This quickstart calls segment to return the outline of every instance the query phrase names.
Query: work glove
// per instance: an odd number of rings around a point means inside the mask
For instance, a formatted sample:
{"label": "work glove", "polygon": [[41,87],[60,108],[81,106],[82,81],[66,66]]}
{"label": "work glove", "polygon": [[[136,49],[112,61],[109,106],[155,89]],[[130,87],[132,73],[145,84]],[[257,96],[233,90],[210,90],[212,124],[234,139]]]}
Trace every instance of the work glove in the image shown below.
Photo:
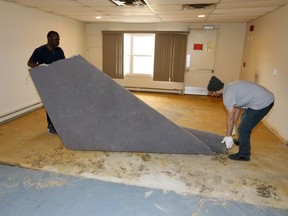
{"label": "work glove", "polygon": [[231,136],[227,137],[229,136],[225,136],[221,143],[225,143],[226,144],[226,148],[229,149],[231,149],[234,145],[233,138]]}

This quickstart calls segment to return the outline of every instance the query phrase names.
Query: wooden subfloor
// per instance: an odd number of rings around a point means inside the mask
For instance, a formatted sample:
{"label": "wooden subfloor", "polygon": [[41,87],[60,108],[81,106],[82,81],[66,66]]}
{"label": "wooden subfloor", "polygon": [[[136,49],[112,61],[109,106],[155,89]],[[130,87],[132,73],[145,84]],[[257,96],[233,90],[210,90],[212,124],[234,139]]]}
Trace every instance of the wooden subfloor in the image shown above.
{"label": "wooden subfloor", "polygon": [[[66,150],[58,136],[51,135],[47,132],[45,110],[40,109],[22,117],[4,124],[0,125],[0,163],[40,170],[44,170],[106,181],[146,187],[186,194],[204,195],[209,197],[280,208],[287,208],[288,196],[288,173],[287,169],[288,155],[288,147],[262,124],[257,126],[252,135],[252,154],[250,162],[237,162],[229,160],[226,154],[219,154],[210,156],[198,155],[185,155],[105,152],[92,151],[88,152],[81,151]],[[138,97],[172,121],[181,126],[207,131],[224,135],[225,129],[225,112],[221,99],[205,96],[140,93],[133,93]],[[228,154],[237,152],[238,148],[234,147]]]}

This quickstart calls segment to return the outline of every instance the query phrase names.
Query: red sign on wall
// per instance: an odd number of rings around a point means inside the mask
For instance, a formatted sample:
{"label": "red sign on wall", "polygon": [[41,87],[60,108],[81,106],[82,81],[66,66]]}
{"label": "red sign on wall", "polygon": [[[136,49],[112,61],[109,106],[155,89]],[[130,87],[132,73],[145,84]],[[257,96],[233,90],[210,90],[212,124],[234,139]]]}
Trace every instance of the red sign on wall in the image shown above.
{"label": "red sign on wall", "polygon": [[194,44],[193,49],[196,50],[203,50],[203,44]]}

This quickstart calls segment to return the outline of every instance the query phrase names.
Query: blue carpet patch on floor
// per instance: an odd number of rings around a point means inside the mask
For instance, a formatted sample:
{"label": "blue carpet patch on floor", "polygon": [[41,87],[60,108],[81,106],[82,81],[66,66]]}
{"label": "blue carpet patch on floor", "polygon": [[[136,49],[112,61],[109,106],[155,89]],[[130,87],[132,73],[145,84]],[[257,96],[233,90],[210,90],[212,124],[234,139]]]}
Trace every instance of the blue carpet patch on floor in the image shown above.
{"label": "blue carpet patch on floor", "polygon": [[288,210],[273,208],[211,198],[193,195],[183,195],[172,192],[134,186],[125,185],[72,176],[51,172],[28,169],[3,165],[0,165],[0,215],[4,216],[69,216],[157,216],[206,216],[228,215],[230,216],[247,215],[288,216]]}

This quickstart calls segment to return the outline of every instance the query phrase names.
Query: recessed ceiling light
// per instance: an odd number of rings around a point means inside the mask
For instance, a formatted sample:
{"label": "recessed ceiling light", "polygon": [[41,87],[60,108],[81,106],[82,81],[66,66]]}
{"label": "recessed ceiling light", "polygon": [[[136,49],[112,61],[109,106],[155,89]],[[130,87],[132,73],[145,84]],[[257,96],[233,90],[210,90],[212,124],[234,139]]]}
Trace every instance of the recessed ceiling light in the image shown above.
{"label": "recessed ceiling light", "polygon": [[204,18],[206,16],[204,15],[198,15],[198,18]]}
{"label": "recessed ceiling light", "polygon": [[101,16],[98,16],[94,17],[98,20],[103,18]]}

